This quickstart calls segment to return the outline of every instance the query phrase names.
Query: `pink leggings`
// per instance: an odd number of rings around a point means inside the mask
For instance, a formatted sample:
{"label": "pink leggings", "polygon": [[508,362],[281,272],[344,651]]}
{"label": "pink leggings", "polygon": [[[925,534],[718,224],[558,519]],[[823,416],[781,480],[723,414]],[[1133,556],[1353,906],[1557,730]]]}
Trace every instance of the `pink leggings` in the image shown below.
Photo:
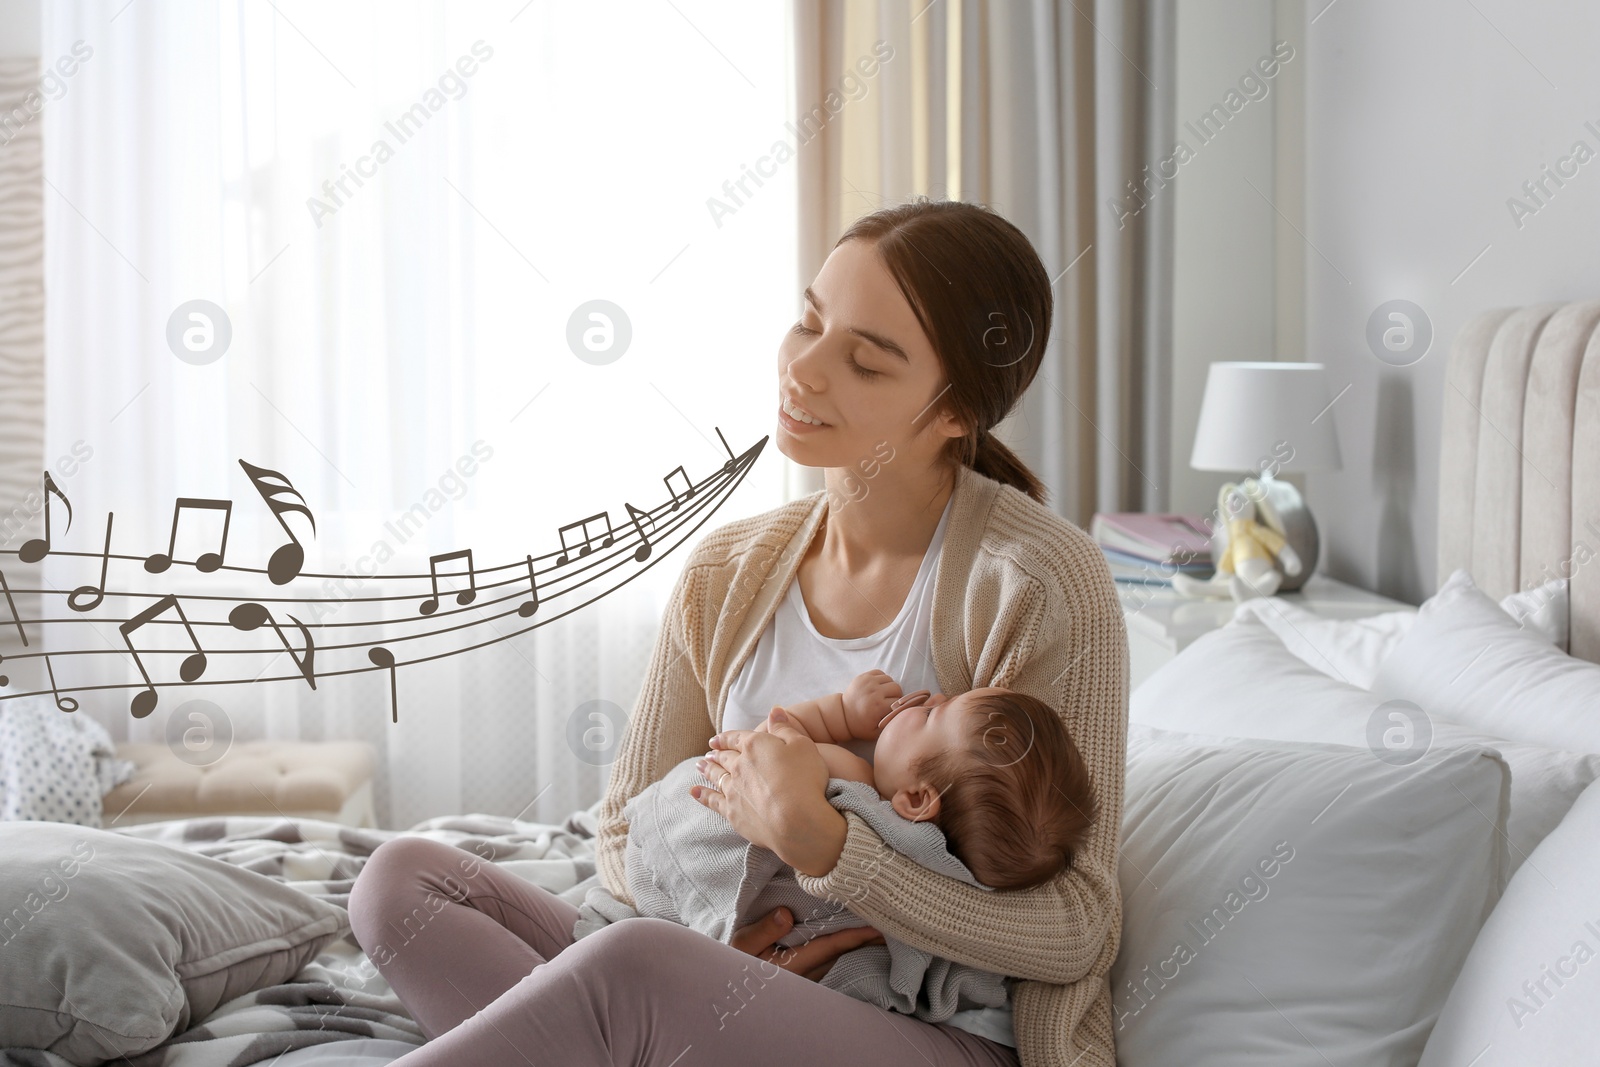
{"label": "pink leggings", "polygon": [[1017,1067],[1016,1050],[951,1026],[929,1024],[847,996],[672,922],[649,918],[625,919],[574,942],[575,906],[461,849],[423,838],[400,837],[384,843],[368,860],[350,895],[350,918],[355,937],[427,1036],[428,1043],[394,1062],[394,1067],[483,1067],[636,1065],[640,1067],[702,1067],[866,1062],[909,1067]]}

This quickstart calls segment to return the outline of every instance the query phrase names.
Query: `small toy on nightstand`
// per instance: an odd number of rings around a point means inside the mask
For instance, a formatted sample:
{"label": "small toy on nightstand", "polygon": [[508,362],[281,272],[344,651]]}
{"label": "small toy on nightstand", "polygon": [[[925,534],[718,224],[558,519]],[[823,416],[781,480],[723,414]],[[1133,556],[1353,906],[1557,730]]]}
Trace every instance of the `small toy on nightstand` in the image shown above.
{"label": "small toy on nightstand", "polygon": [[1226,520],[1219,539],[1225,543],[1216,554],[1216,570],[1212,577],[1202,580],[1180,573],[1173,575],[1172,584],[1176,593],[1193,597],[1230,596],[1236,601],[1275,595],[1286,577],[1298,576],[1303,568],[1302,560],[1281,532],[1257,520],[1256,501],[1266,496],[1259,482],[1248,477],[1241,483],[1226,482],[1221,488],[1218,499],[1218,514]]}

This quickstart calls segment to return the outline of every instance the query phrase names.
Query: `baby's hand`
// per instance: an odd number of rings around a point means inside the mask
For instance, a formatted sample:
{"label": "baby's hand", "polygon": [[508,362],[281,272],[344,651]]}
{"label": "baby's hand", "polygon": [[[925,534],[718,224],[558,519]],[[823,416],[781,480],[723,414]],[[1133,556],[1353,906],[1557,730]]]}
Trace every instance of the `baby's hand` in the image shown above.
{"label": "baby's hand", "polygon": [[876,740],[881,731],[880,722],[889,714],[895,701],[902,695],[901,687],[885,672],[875,669],[862,673],[851,680],[842,695],[846,722],[852,737],[864,740]]}

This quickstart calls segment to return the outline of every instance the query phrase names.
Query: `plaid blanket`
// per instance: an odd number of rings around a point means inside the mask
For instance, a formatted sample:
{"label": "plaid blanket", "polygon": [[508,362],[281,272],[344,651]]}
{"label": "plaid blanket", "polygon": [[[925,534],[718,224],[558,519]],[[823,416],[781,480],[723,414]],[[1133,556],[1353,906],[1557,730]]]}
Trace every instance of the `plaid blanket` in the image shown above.
{"label": "plaid blanket", "polygon": [[[262,874],[340,907],[346,907],[353,883],[367,859],[384,841],[403,836],[420,836],[464,848],[578,905],[597,880],[593,858],[596,823],[594,808],[576,812],[560,825],[532,823],[479,814],[433,818],[405,831],[359,829],[312,819],[252,817],[195,818],[111,830],[191,851]],[[271,1061],[281,1066],[354,1062],[342,1050],[386,1048],[398,1056],[406,1047],[423,1045],[423,1033],[350,934],[331,943],[290,982],[253,991],[224,1004],[206,1018],[152,1050],[125,1062],[133,1067],[238,1067]],[[47,1051],[0,1051],[0,1067],[73,1067],[68,1061]],[[323,1058],[312,1049],[340,1043]]]}

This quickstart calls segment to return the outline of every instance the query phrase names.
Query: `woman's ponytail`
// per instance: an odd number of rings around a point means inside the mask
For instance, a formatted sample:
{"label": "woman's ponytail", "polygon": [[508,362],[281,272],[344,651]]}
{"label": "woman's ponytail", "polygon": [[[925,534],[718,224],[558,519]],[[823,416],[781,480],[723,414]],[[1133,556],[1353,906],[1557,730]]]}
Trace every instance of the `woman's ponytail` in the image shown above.
{"label": "woman's ponytail", "polygon": [[1047,488],[1012,450],[986,429],[974,436],[963,439],[964,444],[971,442],[967,450],[971,454],[962,463],[987,477],[1020,490],[1041,505],[1047,503]]}

